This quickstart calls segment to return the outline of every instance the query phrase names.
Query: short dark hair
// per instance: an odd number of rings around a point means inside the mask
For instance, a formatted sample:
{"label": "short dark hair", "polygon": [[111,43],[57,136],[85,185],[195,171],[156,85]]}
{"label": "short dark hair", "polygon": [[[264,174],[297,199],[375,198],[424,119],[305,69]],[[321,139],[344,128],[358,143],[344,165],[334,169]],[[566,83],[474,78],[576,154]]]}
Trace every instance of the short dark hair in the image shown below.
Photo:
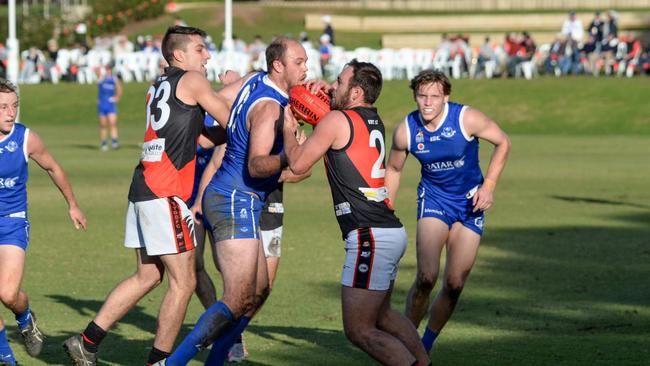
{"label": "short dark hair", "polygon": [[198,35],[205,39],[206,35],[206,32],[198,28],[185,26],[173,26],[168,28],[162,42],[162,55],[170,66],[174,58],[173,57],[173,52],[178,49],[185,50],[190,36],[193,35]]}
{"label": "short dark hair", "polygon": [[443,94],[447,96],[451,94],[452,87],[450,82],[448,78],[442,71],[438,70],[427,69],[422,71],[417,75],[410,81],[410,87],[413,91],[414,98],[415,97],[420,86],[425,84],[434,83],[432,84],[438,83],[442,86]]}
{"label": "short dark hair", "polygon": [[361,88],[364,92],[364,102],[366,103],[373,104],[378,98],[381,92],[383,81],[381,71],[376,66],[371,63],[365,62],[360,62],[356,59],[353,59],[345,65],[352,68],[353,74],[349,83],[349,88],[357,86]]}
{"label": "short dark hair", "polygon": [[291,39],[287,37],[281,36],[274,39],[267,47],[265,51],[267,70],[270,73],[273,69],[272,65],[275,60],[279,60],[282,62],[285,54],[288,47],[288,43]]}

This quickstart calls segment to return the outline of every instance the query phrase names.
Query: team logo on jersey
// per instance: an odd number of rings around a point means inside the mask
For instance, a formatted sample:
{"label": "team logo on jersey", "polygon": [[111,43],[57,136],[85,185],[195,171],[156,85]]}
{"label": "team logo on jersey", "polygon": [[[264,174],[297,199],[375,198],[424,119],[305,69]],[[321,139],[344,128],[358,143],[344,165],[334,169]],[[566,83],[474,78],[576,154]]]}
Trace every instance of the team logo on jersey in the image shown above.
{"label": "team logo on jersey", "polygon": [[424,142],[424,135],[422,130],[418,130],[418,131],[415,137],[415,141],[418,143]]}
{"label": "team logo on jersey", "polygon": [[18,149],[18,145],[15,141],[11,141],[7,144],[6,149],[7,151],[12,152],[16,151]]}
{"label": "team logo on jersey", "polygon": [[450,138],[454,136],[456,132],[453,128],[449,127],[445,127],[441,133],[442,136],[446,138]]}
{"label": "team logo on jersey", "polygon": [[246,219],[248,218],[248,214],[246,209],[244,208],[243,207],[240,211],[239,215],[241,219]]}

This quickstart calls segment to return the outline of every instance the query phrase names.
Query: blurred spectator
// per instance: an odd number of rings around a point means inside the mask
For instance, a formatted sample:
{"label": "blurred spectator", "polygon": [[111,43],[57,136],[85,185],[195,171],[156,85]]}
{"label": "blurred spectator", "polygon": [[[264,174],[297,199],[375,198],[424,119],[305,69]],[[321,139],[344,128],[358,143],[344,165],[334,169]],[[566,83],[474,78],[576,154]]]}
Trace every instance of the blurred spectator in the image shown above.
{"label": "blurred spectator", "polygon": [[116,59],[120,55],[134,52],[135,47],[134,47],[133,43],[129,41],[125,35],[117,35],[113,40],[113,55]]}
{"label": "blurred spectator", "polygon": [[506,76],[515,77],[514,70],[511,74],[508,66],[517,55],[521,46],[521,42],[519,42],[515,33],[508,33],[505,37],[504,45],[503,46],[505,53],[505,59],[502,65],[507,69],[503,70],[502,76]]}
{"label": "blurred spectator", "polygon": [[588,34],[594,36],[595,45],[601,45],[603,40],[603,35],[604,23],[602,19],[599,11],[594,13],[594,18],[591,22],[588,27]]}
{"label": "blurred spectator", "polygon": [[508,76],[518,76],[521,63],[531,61],[535,55],[536,49],[536,45],[534,41],[528,32],[524,31],[522,34],[521,40],[518,45],[517,51],[510,59],[508,66]]}
{"label": "blurred spectator", "polygon": [[87,27],[85,23],[84,22],[80,22],[75,25],[74,29],[75,35],[75,41],[83,45],[87,45],[86,37],[87,31]]}
{"label": "blurred spectator", "polygon": [[322,34],[320,37],[320,47],[319,45],[320,62],[322,75],[326,76],[325,75],[326,67],[330,60],[332,50],[332,46],[330,42],[330,36],[327,34]]}
{"label": "blurred spectator", "polygon": [[246,52],[247,46],[245,42],[237,36],[238,35],[233,34],[233,47],[234,51],[244,53]]}
{"label": "blurred spectator", "polygon": [[636,38],[635,32],[628,32],[625,37],[626,51],[621,60],[619,66],[618,74],[621,75],[624,73],[629,77],[633,76],[635,72],[638,72],[637,68],[642,51],[642,46],[640,40]]}
{"label": "blurred spectator", "polygon": [[138,35],[136,38],[136,42],[137,50],[140,51],[141,51],[146,47],[145,38],[143,35]]}
{"label": "blurred spectator", "polygon": [[561,33],[572,39],[577,42],[581,42],[583,37],[584,32],[582,22],[577,16],[576,12],[572,11],[568,14],[568,18],[564,22],[562,26]]}
{"label": "blurred spectator", "polygon": [[157,53],[161,51],[160,50],[154,43],[153,37],[151,35],[147,35],[146,37],[145,35],[145,43],[143,48],[142,49],[143,52],[153,53]]}
{"label": "blurred spectator", "polygon": [[251,61],[254,62],[258,60],[260,56],[260,55],[264,53],[267,47],[267,43],[266,45],[263,40],[261,35],[255,35],[253,43],[251,43],[249,47],[249,51],[248,51],[251,56]]}
{"label": "blurred spectator", "polygon": [[585,73],[589,73],[594,75],[598,74],[597,64],[600,54],[600,48],[602,44],[601,42],[597,42],[594,33],[588,33],[588,39],[580,50],[580,56],[581,70]]}
{"label": "blurred spectator", "polygon": [[35,47],[33,46],[21,53],[22,62],[22,66],[19,78],[19,83],[32,84],[38,83],[42,80],[45,60],[43,53]]}
{"label": "blurred spectator", "polygon": [[7,58],[7,51],[5,46],[1,41],[0,43],[0,77],[5,78],[6,78]]}
{"label": "blurred spectator", "polygon": [[480,47],[478,51],[477,62],[477,67],[475,72],[474,77],[481,77],[484,73],[486,77],[491,78],[497,64],[496,54],[493,47],[490,42],[490,37],[486,36],[483,43]]}
{"label": "blurred spectator", "polygon": [[615,37],[613,33],[609,33],[606,37],[602,44],[601,49],[600,55],[598,61],[597,69],[599,72],[602,68],[606,75],[610,75],[613,71],[616,60],[616,55],[618,48],[619,40]]}
{"label": "blurred spectator", "polygon": [[612,34],[614,38],[618,37],[618,26],[617,19],[618,15],[615,11],[610,9],[607,13],[607,19],[605,23],[604,22],[603,33],[603,38],[607,38],[608,34]]}
{"label": "blurred spectator", "polygon": [[177,26],[187,26],[188,24],[178,15],[175,16],[174,25]]}
{"label": "blurred spectator", "polygon": [[322,19],[325,24],[324,31],[323,29],[323,34],[327,34],[329,37],[329,42],[331,45],[335,45],[334,30],[331,24],[332,20],[330,15],[324,15]]}
{"label": "blurred spectator", "polygon": [[213,52],[219,51],[215,43],[210,35],[207,35],[204,40],[206,44],[208,51]]}
{"label": "blurred spectator", "polygon": [[58,81],[58,76],[61,72],[58,68],[57,61],[59,49],[57,41],[54,39],[50,39],[47,43],[47,47],[45,63],[44,67],[45,79],[55,82],[54,80]]}
{"label": "blurred spectator", "polygon": [[308,50],[313,48],[313,46],[310,40],[309,39],[307,32],[304,31],[300,33],[299,41],[305,50]]}

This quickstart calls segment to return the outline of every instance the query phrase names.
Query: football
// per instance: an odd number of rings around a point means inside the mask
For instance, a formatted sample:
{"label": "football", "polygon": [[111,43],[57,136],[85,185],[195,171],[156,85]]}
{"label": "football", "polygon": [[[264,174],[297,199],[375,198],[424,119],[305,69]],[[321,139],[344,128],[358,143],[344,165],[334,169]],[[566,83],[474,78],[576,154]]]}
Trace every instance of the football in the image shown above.
{"label": "football", "polygon": [[289,94],[289,102],[292,110],[297,118],[298,119],[315,126],[324,115],[330,111],[330,98],[323,90],[319,90],[318,93],[314,94],[303,85],[297,85],[292,87]]}

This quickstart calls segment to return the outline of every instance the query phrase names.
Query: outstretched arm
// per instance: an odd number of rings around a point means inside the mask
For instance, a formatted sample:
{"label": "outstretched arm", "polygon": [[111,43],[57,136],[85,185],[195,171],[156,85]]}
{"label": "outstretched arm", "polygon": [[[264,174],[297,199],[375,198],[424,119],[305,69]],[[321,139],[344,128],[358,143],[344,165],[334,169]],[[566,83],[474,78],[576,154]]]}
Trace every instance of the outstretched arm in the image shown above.
{"label": "outstretched arm", "polygon": [[294,136],[298,127],[298,123],[291,111],[289,106],[286,106],[284,114],[284,125],[283,129],[284,139],[284,146],[287,162],[291,170],[294,174],[301,175],[307,173],[311,168],[327,151],[335,142],[339,133],[341,133],[341,119],[344,118],[341,112],[335,111],[330,112],[323,117],[307,140],[300,145]]}
{"label": "outstretched arm", "polygon": [[393,142],[386,168],[385,177],[385,185],[388,191],[388,197],[391,205],[395,204],[397,193],[399,189],[401,173],[406,160],[408,156],[408,141],[406,127],[406,123],[400,123],[396,128],[393,137]]}
{"label": "outstretched arm", "polygon": [[75,198],[71,187],[63,170],[46,148],[40,137],[34,132],[30,130],[28,137],[27,150],[29,157],[33,160],[50,175],[50,177],[65,198],[69,208],[69,215],[72,222],[76,229],[86,229],[86,220],[85,216],[79,207]]}
{"label": "outstretched arm", "polygon": [[493,194],[498,180],[506,164],[511,144],[507,134],[493,121],[479,110],[470,108],[464,112],[463,121],[466,131],[471,135],[489,142],[495,145],[483,184],[478,190],[473,198],[473,211],[481,210],[484,211],[490,208],[493,202]]}

